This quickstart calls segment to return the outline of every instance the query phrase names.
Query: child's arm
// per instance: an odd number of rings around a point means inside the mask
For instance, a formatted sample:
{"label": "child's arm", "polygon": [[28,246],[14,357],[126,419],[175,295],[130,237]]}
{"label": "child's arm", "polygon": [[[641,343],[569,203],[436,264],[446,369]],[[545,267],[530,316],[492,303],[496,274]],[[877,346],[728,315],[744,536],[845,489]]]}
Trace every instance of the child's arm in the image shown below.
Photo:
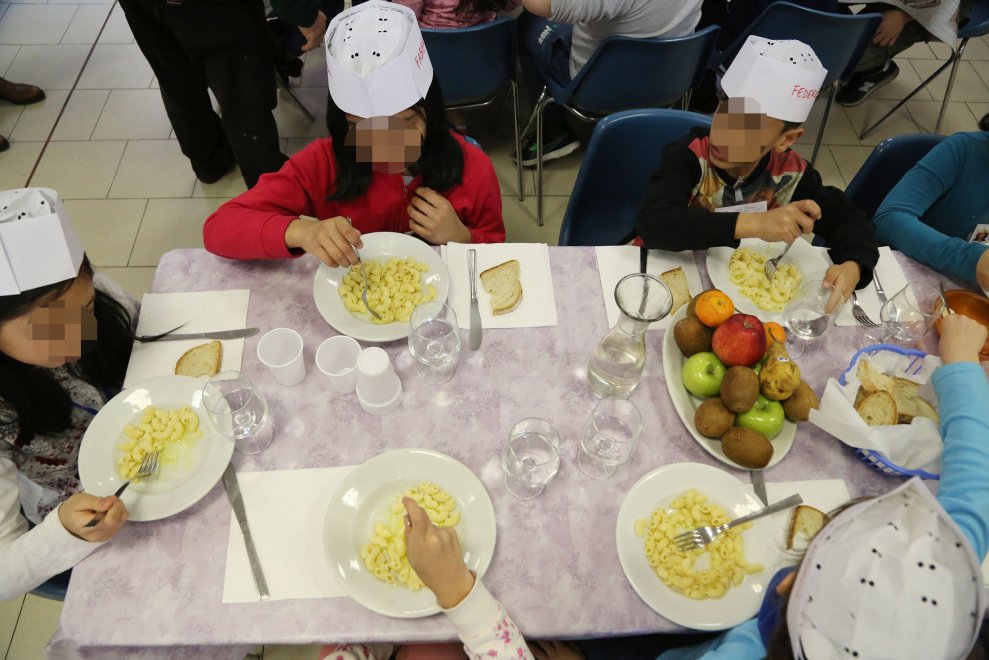
{"label": "child's arm", "polygon": [[506,233],[503,214],[501,193],[496,173],[490,160],[483,152],[472,145],[466,143],[463,147],[464,157],[463,189],[469,198],[470,208],[462,215],[463,221],[470,232],[470,243],[500,243],[505,241]]}
{"label": "child's arm", "polygon": [[754,618],[726,631],[721,635],[709,641],[693,646],[669,650],[661,654],[656,660],[761,660],[767,656],[758,628],[758,621]]}

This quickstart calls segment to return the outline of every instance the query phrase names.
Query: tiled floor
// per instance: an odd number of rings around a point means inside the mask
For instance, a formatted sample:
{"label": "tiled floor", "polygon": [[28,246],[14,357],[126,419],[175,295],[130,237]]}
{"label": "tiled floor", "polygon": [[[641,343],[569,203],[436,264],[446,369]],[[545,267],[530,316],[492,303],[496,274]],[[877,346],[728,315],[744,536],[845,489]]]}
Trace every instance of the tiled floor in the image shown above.
{"label": "tiled floor", "polygon": [[[21,108],[0,102],[0,133],[13,139],[10,151],[0,154],[0,189],[24,186],[37,165],[31,184],[52,186],[61,193],[96,265],[107,272],[137,296],[148,290],[160,255],[173,248],[201,246],[201,224],[206,214],[245,188],[237,172],[210,186],[197,182],[171,133],[153,74],[136,45],[119,8],[104,0],[34,0],[25,2],[0,0],[0,76],[43,86],[49,95],[43,103]],[[833,108],[817,165],[826,183],[844,187],[878,142],[893,135],[933,129],[948,76],[932,84],[865,141],[856,136],[866,123],[875,119],[937,67],[948,51],[942,44],[914,46],[900,59],[901,76],[859,108]],[[556,242],[562,217],[581,162],[581,153],[550,163],[545,172],[545,227],[535,226],[534,172],[524,172],[525,202],[519,202],[507,120],[491,133],[491,115],[468,116],[469,132],[478,138],[493,161],[501,184],[508,240]],[[30,596],[0,603],[0,654],[11,660],[36,659],[55,628],[61,605]],[[959,72],[942,131],[976,130],[976,121],[989,110],[989,40],[972,40]],[[284,98],[275,113],[285,153],[295,153],[315,137],[326,135],[322,110],[326,95],[321,52],[308,57],[297,95],[318,117],[311,123]],[[316,647],[267,647],[264,654],[268,659],[316,658]],[[823,108],[819,102],[797,149],[809,157]],[[99,40],[86,67],[81,69],[94,41]]]}

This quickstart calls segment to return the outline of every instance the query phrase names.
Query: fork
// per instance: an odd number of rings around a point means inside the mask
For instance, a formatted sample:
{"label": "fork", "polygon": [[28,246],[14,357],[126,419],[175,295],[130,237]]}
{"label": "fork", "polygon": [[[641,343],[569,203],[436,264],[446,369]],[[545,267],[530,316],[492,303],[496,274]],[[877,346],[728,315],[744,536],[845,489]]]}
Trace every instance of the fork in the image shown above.
{"label": "fork", "polygon": [[871,319],[860,305],[858,301],[856,292],[852,291],[852,303],[853,317],[862,325],[867,327],[876,328],[880,326]]}
{"label": "fork", "polygon": [[[148,477],[153,475],[158,471],[159,465],[159,452],[155,451],[150,453],[145,454],[139,467],[139,470],[134,479]],[[98,524],[103,518],[105,514],[96,514],[85,526],[85,528],[91,528]],[[119,498],[132,482],[132,480],[128,480],[118,488],[114,495]]]}
{"label": "fork", "polygon": [[144,343],[157,341],[173,333],[187,325],[189,321],[187,321],[182,324],[168,331],[159,334],[151,335],[135,335],[134,339],[139,342]]}
{"label": "fork", "polygon": [[362,300],[367,311],[375,318],[379,320],[382,318],[379,313],[374,310],[368,303],[368,290],[369,286],[364,264],[364,263],[356,247],[352,245],[352,247],[358,260],[358,264],[360,268],[362,279]]}
{"label": "fork", "polygon": [[684,551],[694,549],[702,548],[713,541],[716,537],[734,527],[788,508],[801,504],[803,500],[798,493],[785,499],[759,510],[736,519],[717,527],[705,526],[694,529],[677,536],[674,540],[680,550]]}
{"label": "fork", "polygon": [[766,261],[764,268],[764,273],[767,279],[771,282],[780,263],[794,245],[796,241],[794,241],[787,245],[783,252],[775,258]]}

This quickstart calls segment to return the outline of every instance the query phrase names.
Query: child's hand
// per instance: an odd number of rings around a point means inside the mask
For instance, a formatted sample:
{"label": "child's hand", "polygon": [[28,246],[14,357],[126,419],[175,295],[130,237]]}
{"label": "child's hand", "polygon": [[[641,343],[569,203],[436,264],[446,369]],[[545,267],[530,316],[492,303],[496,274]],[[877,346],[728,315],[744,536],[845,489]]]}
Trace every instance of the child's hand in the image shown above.
{"label": "child's hand", "polygon": [[[112,538],[129,517],[129,512],[120,499],[114,496],[98,497],[85,493],[75,493],[58,507],[58,516],[64,528],[74,536],[90,542],[102,542]],[[101,521],[90,529],[85,526],[99,513],[105,513]]]}
{"label": "child's hand", "polygon": [[407,512],[407,523],[405,531],[407,556],[411,566],[421,580],[436,596],[438,604],[446,610],[455,607],[470,593],[474,584],[474,576],[467,568],[463,560],[463,554],[456,531],[449,528],[439,528],[432,523],[425,511],[410,498],[404,497],[403,502]]}
{"label": "child's hand", "polygon": [[789,244],[805,233],[813,232],[815,221],[821,217],[820,206],[812,200],[799,200],[765,212],[749,213],[740,213],[737,220],[735,238],[759,238],[768,242],[784,241]]}
{"label": "child's hand", "polygon": [[861,269],[857,262],[851,261],[840,263],[829,267],[824,276],[824,281],[831,283],[842,294],[842,300],[833,304],[830,300],[825,311],[832,312],[836,306],[838,306],[848,300],[861,279]]}
{"label": "child's hand", "polygon": [[898,39],[905,25],[913,20],[911,16],[902,10],[893,8],[882,12],[883,18],[873,37],[873,43],[877,45],[886,47],[893,46]]}
{"label": "child's hand", "polygon": [[421,187],[416,190],[415,196],[407,208],[410,219],[410,227],[417,235],[434,244],[441,245],[451,242],[470,243],[471,238],[470,232],[462,222],[450,203],[443,195],[429,188]]}
{"label": "child's hand", "polygon": [[944,364],[949,364],[957,362],[980,362],[979,354],[985,343],[987,336],[987,330],[983,325],[961,314],[951,314],[941,319],[940,353]]}
{"label": "child's hand", "polygon": [[359,262],[352,246],[363,247],[360,232],[352,226],[349,219],[339,216],[321,221],[309,218],[298,218],[289,224],[285,233],[285,243],[288,248],[299,248],[315,256],[329,267],[348,267]]}

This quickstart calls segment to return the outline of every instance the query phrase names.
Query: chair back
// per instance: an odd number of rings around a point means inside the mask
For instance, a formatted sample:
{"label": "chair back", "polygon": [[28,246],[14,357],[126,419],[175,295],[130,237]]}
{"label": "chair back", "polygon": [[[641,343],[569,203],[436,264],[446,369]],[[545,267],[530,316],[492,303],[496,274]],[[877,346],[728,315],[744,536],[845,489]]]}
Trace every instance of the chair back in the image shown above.
{"label": "chair back", "polygon": [[713,51],[720,28],[715,25],[684,37],[643,39],[620,36],[612,36],[605,39],[571,83],[564,87],[559,87],[551,82],[547,83],[548,90],[558,104],[570,106],[587,115],[604,116],[619,111],[640,108],[660,108],[673,104],[699,83]]}
{"label": "chair back", "polygon": [[989,32],[989,0],[976,0],[971,7],[966,21],[960,25],[957,32],[959,39],[968,39],[975,37],[986,36]]}
{"label": "chair back", "polygon": [[696,113],[667,109],[642,109],[619,112],[608,116],[597,123],[590,141],[565,213],[559,239],[559,245],[619,245],[635,231],[636,219],[652,175],[661,164],[663,147],[683,137],[694,127],[710,127],[710,118]]}
{"label": "chair back", "polygon": [[873,151],[846,188],[846,196],[871,218],[895,184],[920,160],[945,137],[941,135],[921,134],[908,134],[886,139],[876,146]]}
{"label": "chair back", "polygon": [[465,106],[489,102],[507,82],[514,78],[516,67],[516,26],[513,18],[501,18],[493,21],[466,28],[421,30],[434,71],[434,80],[438,81],[447,107]]}

